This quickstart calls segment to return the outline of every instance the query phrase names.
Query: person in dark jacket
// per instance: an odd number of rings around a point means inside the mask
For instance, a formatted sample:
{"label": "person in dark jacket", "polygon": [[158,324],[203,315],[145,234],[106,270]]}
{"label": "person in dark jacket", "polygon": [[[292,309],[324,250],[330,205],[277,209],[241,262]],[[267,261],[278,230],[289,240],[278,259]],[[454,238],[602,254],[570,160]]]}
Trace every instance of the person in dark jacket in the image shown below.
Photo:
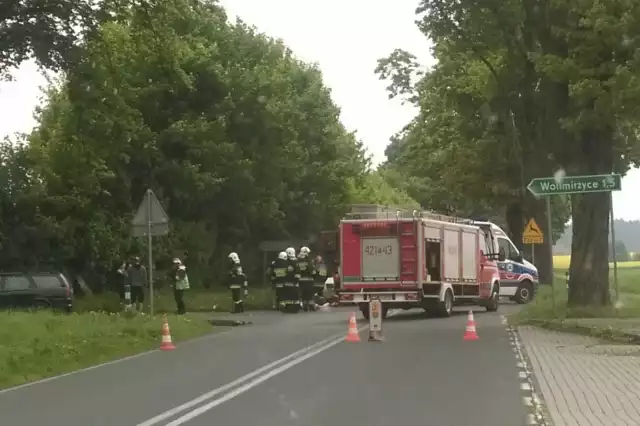
{"label": "person in dark jacket", "polygon": [[145,288],[148,284],[147,272],[145,267],[141,263],[140,257],[133,257],[132,264],[127,269],[126,275],[131,291],[131,302],[137,311],[141,312],[143,308],[144,296]]}
{"label": "person in dark jacket", "polygon": [[128,285],[127,274],[127,269],[129,266],[124,260],[117,269],[115,277],[116,281],[115,283],[117,292],[120,298],[122,304],[127,304],[126,295],[126,286]]}
{"label": "person in dark jacket", "polygon": [[280,252],[277,259],[273,262],[270,268],[270,278],[274,289],[275,303],[275,308],[279,310],[281,308],[282,296],[283,289],[287,274],[287,268],[289,264],[287,260],[287,256],[285,252]]}

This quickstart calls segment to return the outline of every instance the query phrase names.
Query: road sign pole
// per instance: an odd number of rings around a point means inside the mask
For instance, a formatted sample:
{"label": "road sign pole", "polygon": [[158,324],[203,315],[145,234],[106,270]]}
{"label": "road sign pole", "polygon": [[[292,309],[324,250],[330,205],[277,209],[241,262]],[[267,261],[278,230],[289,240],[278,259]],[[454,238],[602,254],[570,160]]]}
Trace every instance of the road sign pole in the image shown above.
{"label": "road sign pole", "polygon": [[134,237],[147,237],[148,261],[148,276],[149,298],[150,299],[149,308],[150,314],[154,315],[155,311],[154,288],[154,267],[152,245],[153,236],[161,236],[169,234],[169,217],[159,201],[151,189],[149,187],[132,220],[132,233]]}
{"label": "road sign pole", "polygon": [[533,244],[531,244],[532,264],[536,265],[535,264],[535,245]]}
{"label": "road sign pole", "polygon": [[550,282],[552,294],[552,306],[554,316],[555,314],[555,291],[553,269],[553,243],[552,232],[551,199],[551,195],[546,197],[546,206],[547,222],[548,234],[547,243],[549,247],[549,266],[551,274],[550,275]]}
{"label": "road sign pole", "polygon": [[153,316],[154,314],[154,293],[153,270],[153,264],[152,241],[152,197],[148,197],[147,230],[148,258],[148,264],[149,266],[148,271],[149,287],[150,311],[150,315]]}
{"label": "road sign pole", "polygon": [[617,273],[617,266],[616,245],[615,234],[614,221],[613,198],[612,192],[610,192],[610,216],[611,238],[611,242],[613,262],[613,274],[616,304],[617,305],[619,301],[618,276]]}

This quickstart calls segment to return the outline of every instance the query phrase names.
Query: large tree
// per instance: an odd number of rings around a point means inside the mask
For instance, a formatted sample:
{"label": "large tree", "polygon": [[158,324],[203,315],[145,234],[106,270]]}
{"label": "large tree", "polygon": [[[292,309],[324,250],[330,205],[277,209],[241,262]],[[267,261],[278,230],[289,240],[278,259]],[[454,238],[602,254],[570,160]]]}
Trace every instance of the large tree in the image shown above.
{"label": "large tree", "polygon": [[193,273],[212,280],[231,250],[243,253],[248,266],[259,265],[258,246],[261,240],[291,237],[306,238],[326,227],[333,226],[352,196],[350,182],[361,178],[367,165],[362,145],[340,124],[338,111],[317,67],[300,62],[286,46],[261,34],[242,22],[230,25],[223,10],[212,3],[175,0],[148,4],[127,4],[109,12],[113,19],[87,40],[85,54],[58,87],[51,91],[47,105],[39,115],[40,126],[30,138],[32,155],[48,192],[40,213],[56,223],[69,251],[62,251],[59,260],[78,270],[101,270],[138,247],[129,237],[129,221],[147,186],[153,188],[165,206],[172,221],[172,233],[157,247],[159,261],[188,251]]}
{"label": "large tree", "polygon": [[[624,173],[637,156],[638,78],[638,24],[640,17],[640,4],[626,0],[616,0],[604,3],[594,0],[576,3],[520,0],[499,1],[491,0],[469,1],[431,0],[422,2],[418,10],[420,28],[435,44],[434,52],[439,63],[425,79],[433,81],[440,71],[442,83],[425,87],[430,94],[435,92],[435,107],[450,112],[449,121],[461,121],[467,129],[485,116],[489,122],[471,134],[449,131],[434,138],[445,142],[448,152],[464,145],[461,159],[449,157],[447,161],[457,163],[459,174],[468,173],[473,177],[484,176],[488,167],[496,169],[513,200],[506,202],[508,223],[512,233],[521,228],[524,214],[527,210],[540,217],[540,204],[525,193],[524,184],[532,177],[547,176],[561,166],[571,174]],[[609,195],[588,194],[572,196],[573,241],[569,301],[571,305],[609,304],[607,249]],[[434,121],[434,109],[424,109],[423,121]],[[406,69],[401,69],[395,82],[406,83]],[[434,127],[417,140],[433,138]],[[486,199],[481,193],[468,195],[472,199]],[[406,55],[396,55],[405,65],[409,62]],[[494,156],[479,156],[488,150],[493,149]],[[396,146],[391,151],[397,157],[402,150]],[[482,168],[474,171],[469,158]],[[449,125],[435,125],[442,132]],[[480,144],[482,133],[489,143]],[[440,151],[431,146],[432,157]],[[423,94],[413,99],[428,97]]]}
{"label": "large tree", "polygon": [[33,58],[42,66],[49,69],[58,70],[68,69],[71,63],[79,57],[78,47],[82,37],[95,28],[97,20],[97,3],[89,0],[8,0],[0,3],[0,61],[0,78],[10,78],[10,71],[24,61]]}

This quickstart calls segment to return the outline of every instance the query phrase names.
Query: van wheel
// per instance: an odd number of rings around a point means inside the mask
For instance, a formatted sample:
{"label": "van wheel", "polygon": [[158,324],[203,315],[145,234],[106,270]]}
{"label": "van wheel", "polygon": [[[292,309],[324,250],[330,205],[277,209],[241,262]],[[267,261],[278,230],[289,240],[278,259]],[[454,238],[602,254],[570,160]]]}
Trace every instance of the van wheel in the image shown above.
{"label": "van wheel", "polygon": [[516,292],[515,299],[516,303],[521,304],[525,304],[530,302],[533,298],[533,286],[531,282],[525,279],[519,286]]}
{"label": "van wheel", "polygon": [[499,289],[496,285],[491,296],[491,297],[487,303],[486,308],[487,312],[495,312],[498,310],[499,306],[499,302],[500,298],[499,293]]}
{"label": "van wheel", "polygon": [[453,307],[453,296],[452,291],[448,289],[445,293],[443,301],[439,302],[438,307],[438,315],[442,317],[449,317],[452,315]]}

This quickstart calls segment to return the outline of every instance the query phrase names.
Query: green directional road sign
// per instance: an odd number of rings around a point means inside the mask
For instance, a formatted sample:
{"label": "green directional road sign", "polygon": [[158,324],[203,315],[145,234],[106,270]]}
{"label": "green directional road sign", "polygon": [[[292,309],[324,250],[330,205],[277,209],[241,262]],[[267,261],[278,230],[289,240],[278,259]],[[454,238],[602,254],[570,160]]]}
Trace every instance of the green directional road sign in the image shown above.
{"label": "green directional road sign", "polygon": [[604,174],[602,175],[576,176],[567,176],[557,181],[554,177],[540,178],[535,178],[531,180],[527,188],[534,196],[542,196],[562,194],[588,193],[618,191],[621,190],[621,174]]}

